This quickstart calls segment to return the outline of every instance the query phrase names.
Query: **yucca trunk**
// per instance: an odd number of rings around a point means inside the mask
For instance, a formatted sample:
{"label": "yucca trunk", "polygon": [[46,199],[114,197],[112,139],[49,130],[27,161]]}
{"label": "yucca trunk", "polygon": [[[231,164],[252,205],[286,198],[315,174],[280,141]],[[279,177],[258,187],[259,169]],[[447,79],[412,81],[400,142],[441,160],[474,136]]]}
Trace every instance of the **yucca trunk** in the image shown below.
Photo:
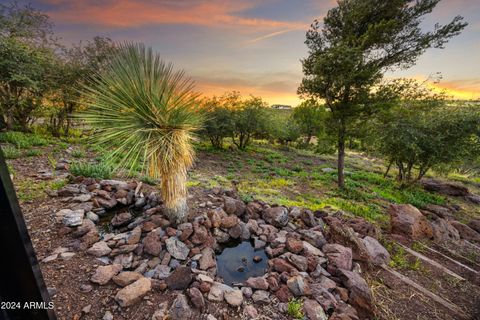
{"label": "yucca trunk", "polygon": [[165,207],[165,214],[173,225],[184,222],[188,216],[187,195],[187,188],[186,184],[187,178],[187,171],[193,163],[194,152],[190,143],[191,137],[189,133],[181,129],[170,129],[163,129],[162,139],[156,142],[157,148],[153,157],[151,157],[150,167],[151,175],[155,175],[155,171],[160,173],[160,191]]}
{"label": "yucca trunk", "polygon": [[188,213],[187,199],[186,176],[186,169],[185,172],[178,172],[162,176],[161,179],[161,194],[165,204],[165,213],[171,223],[175,225],[183,222],[186,220]]}

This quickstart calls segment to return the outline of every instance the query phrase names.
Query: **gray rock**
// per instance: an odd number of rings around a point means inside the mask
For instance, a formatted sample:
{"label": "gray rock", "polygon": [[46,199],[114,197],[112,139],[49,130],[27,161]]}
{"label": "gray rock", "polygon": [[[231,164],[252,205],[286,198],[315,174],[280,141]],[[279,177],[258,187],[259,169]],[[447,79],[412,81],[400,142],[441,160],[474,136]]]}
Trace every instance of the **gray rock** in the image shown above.
{"label": "gray rock", "polygon": [[106,311],[102,319],[103,320],[113,320],[114,318],[111,312],[110,311]]}
{"label": "gray rock", "polygon": [[169,253],[175,258],[179,260],[186,260],[188,256],[190,250],[182,241],[178,240],[179,239],[175,237],[171,237],[166,240],[166,246]]}
{"label": "gray rock", "polygon": [[265,221],[270,224],[276,227],[283,227],[287,225],[289,217],[288,214],[288,210],[284,207],[282,207],[278,206],[280,207],[275,207],[269,208],[263,211],[262,216]]}
{"label": "gray rock", "polygon": [[224,298],[226,302],[230,305],[235,307],[240,306],[243,304],[243,296],[242,291],[238,289],[234,289],[234,290],[224,292]]}
{"label": "gray rock", "polygon": [[225,292],[235,290],[229,286],[222,283],[216,282],[214,282],[211,287],[207,298],[211,301],[215,301],[219,302],[223,301]]}
{"label": "gray rock", "polygon": [[364,243],[368,253],[370,261],[374,264],[377,265],[388,264],[389,260],[390,260],[390,256],[388,252],[376,239],[369,236],[366,236],[366,237],[362,239],[363,243]]}
{"label": "gray rock", "polygon": [[140,301],[142,297],[148,293],[151,289],[151,280],[147,278],[143,277],[125,287],[118,292],[115,297],[115,301],[122,307],[127,307],[132,305]]}
{"label": "gray rock", "polygon": [[63,224],[66,226],[71,227],[78,226],[82,225],[84,216],[84,210],[74,210],[76,211],[71,211],[67,213],[63,216]]}
{"label": "gray rock", "polygon": [[178,320],[191,319],[193,315],[193,313],[188,303],[186,296],[182,294],[178,294],[175,300],[174,300],[170,310],[170,318],[173,320]]}
{"label": "gray rock", "polygon": [[206,270],[213,267],[216,267],[215,253],[214,252],[210,247],[208,247],[202,250],[202,256],[199,261],[199,266],[201,270]]}
{"label": "gray rock", "polygon": [[300,275],[297,275],[292,277],[287,280],[287,285],[290,290],[293,294],[293,295],[297,297],[311,294],[311,291],[309,286],[307,282],[304,278],[304,277]]}
{"label": "gray rock", "polygon": [[253,301],[256,303],[262,303],[267,304],[271,302],[270,299],[269,294],[270,293],[264,290],[256,290],[252,296]]}
{"label": "gray rock", "polygon": [[97,223],[98,223],[99,219],[99,216],[96,214],[90,211],[88,213],[87,211],[86,218],[91,220],[92,222]]}
{"label": "gray rock", "polygon": [[96,257],[99,257],[108,255],[112,251],[110,247],[108,246],[106,242],[102,241],[98,241],[100,242],[97,242],[91,247],[87,250],[87,253]]}
{"label": "gray rock", "polygon": [[303,308],[305,314],[309,320],[328,320],[328,317],[322,307],[317,301],[311,299],[307,299],[304,301]]}
{"label": "gray rock", "polygon": [[154,277],[159,279],[161,280],[166,278],[170,275],[171,271],[171,269],[169,266],[161,265],[157,265],[154,270]]}

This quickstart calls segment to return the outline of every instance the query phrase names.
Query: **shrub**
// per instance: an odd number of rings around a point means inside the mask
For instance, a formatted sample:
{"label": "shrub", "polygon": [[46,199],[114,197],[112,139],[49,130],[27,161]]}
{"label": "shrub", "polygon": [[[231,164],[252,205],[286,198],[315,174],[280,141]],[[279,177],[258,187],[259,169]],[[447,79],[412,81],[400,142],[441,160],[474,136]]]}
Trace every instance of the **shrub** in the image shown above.
{"label": "shrub", "polygon": [[233,130],[233,122],[232,113],[229,109],[226,104],[233,99],[237,99],[234,93],[229,95],[225,95],[219,98],[214,97],[203,102],[203,106],[205,114],[205,121],[201,133],[209,138],[213,147],[219,149],[223,148],[224,139],[232,136]]}
{"label": "shrub", "polygon": [[83,151],[79,150],[75,150],[70,154],[75,158],[81,158],[85,157],[85,153]]}
{"label": "shrub", "polygon": [[28,148],[34,146],[42,146],[50,144],[48,140],[36,134],[29,134],[21,132],[13,131],[9,131],[0,133],[0,142],[9,143],[13,144],[19,148]]}
{"label": "shrub", "polygon": [[31,157],[38,156],[42,154],[42,151],[37,149],[30,149],[26,151],[25,154],[27,157]]}
{"label": "shrub", "polygon": [[401,181],[412,182],[419,180],[432,168],[441,167],[445,170],[450,166],[461,163],[465,159],[480,156],[479,139],[478,133],[480,128],[480,109],[451,107],[441,102],[432,102],[434,106],[402,106],[394,109],[381,119],[381,123],[375,131],[379,142],[377,150],[389,160],[389,166],[396,165],[398,172],[397,178]]}
{"label": "shrub", "polygon": [[293,298],[289,301],[287,307],[287,314],[291,316],[292,318],[297,319],[301,319],[304,317],[303,308],[303,304],[302,300]]}
{"label": "shrub", "polygon": [[325,107],[319,104],[315,100],[311,99],[303,102],[293,110],[292,117],[297,125],[299,134],[305,137],[305,144],[308,145],[313,137],[322,131],[325,125],[325,120],[327,116],[327,112],[325,109]]}
{"label": "shrub", "polygon": [[2,148],[5,159],[15,159],[21,157],[21,153],[18,149],[13,146],[9,145],[6,145],[2,147]]}
{"label": "shrub", "polygon": [[97,163],[75,162],[70,165],[69,169],[72,175],[102,179],[108,179],[112,177],[113,173],[113,168],[107,164],[101,163]]}
{"label": "shrub", "polygon": [[268,118],[267,111],[267,105],[261,98],[253,96],[242,102],[238,109],[233,110],[232,114],[234,124],[233,129],[232,141],[239,149],[244,150],[254,136],[266,136],[266,123]]}

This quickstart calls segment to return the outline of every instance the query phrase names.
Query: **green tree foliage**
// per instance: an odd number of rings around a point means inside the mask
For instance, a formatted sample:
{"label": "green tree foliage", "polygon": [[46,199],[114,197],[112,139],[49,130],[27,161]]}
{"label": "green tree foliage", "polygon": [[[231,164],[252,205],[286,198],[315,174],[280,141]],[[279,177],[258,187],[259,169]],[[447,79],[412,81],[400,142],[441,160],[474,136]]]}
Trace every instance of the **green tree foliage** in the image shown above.
{"label": "green tree foliage", "polygon": [[201,133],[208,137],[213,147],[220,149],[223,148],[224,139],[232,136],[234,123],[232,118],[231,103],[239,101],[239,96],[236,92],[223,95],[222,97],[214,97],[204,100],[202,104],[203,110],[205,113],[205,121]]}
{"label": "green tree foliage", "polygon": [[339,0],[337,7],[330,10],[322,22],[315,20],[306,35],[306,44],[309,50],[309,56],[302,61],[304,77],[298,91],[305,96],[324,100],[326,108],[331,111],[336,130],[338,157],[338,187],[344,187],[344,174],[345,142],[349,134],[349,128],[361,115],[371,115],[376,104],[369,104],[373,88],[379,84],[385,71],[397,68],[407,68],[414,64],[419,56],[429,48],[442,48],[451,37],[458,35],[466,25],[460,16],[455,17],[450,23],[442,26],[436,24],[433,31],[423,31],[420,25],[424,16],[433,10],[440,0],[398,0],[388,1],[366,0]]}
{"label": "green tree foliage", "polygon": [[447,101],[442,94],[436,94],[421,84],[410,81],[404,81],[400,89],[403,93],[396,106],[378,115],[377,120],[373,124],[374,128],[371,132],[371,137],[377,141],[374,145],[379,153],[385,157],[389,163],[388,169],[394,164],[398,170],[397,177],[399,181],[410,183],[420,180],[431,168],[445,168],[460,164],[466,159],[479,158],[480,132],[480,108],[472,106],[459,106]]}
{"label": "green tree foliage", "polygon": [[308,99],[310,100],[303,101],[300,105],[293,109],[293,118],[298,126],[301,135],[305,137],[305,145],[309,145],[312,138],[322,132],[324,128],[326,120],[328,114],[324,107],[317,102],[313,99]]}
{"label": "green tree foliage", "polygon": [[80,117],[95,129],[94,136],[96,143],[111,151],[107,160],[121,159],[118,166],[131,170],[139,165],[151,178],[160,178],[160,190],[170,221],[175,224],[183,221],[188,213],[186,200],[187,192],[186,184],[187,170],[193,163],[194,151],[191,143],[192,133],[201,126],[201,114],[198,109],[198,95],[193,92],[193,82],[185,77],[183,71],[174,71],[171,64],[165,64],[153,50],[140,44],[127,44],[119,47],[117,52],[104,69],[97,72],[83,89],[88,108]]}
{"label": "green tree foliage", "polygon": [[266,124],[268,115],[267,112],[267,104],[259,97],[252,96],[247,99],[242,101],[239,105],[232,108],[232,117],[234,124],[232,134],[232,141],[240,150],[244,150],[254,136],[266,136],[267,129]]}
{"label": "green tree foliage", "polygon": [[79,90],[86,79],[97,72],[104,69],[109,59],[115,52],[115,44],[108,38],[96,36],[93,41],[81,42],[71,47],[65,47],[61,48],[59,57],[57,58],[55,68],[55,83],[50,98],[52,102],[48,111],[50,122],[49,126],[51,131],[54,136],[58,136],[62,133],[68,135],[73,113],[80,109],[81,105],[81,94]]}
{"label": "green tree foliage", "polygon": [[16,127],[24,131],[28,130],[28,125],[34,118],[35,113],[41,108],[42,100],[52,84],[52,68],[54,60],[54,47],[55,41],[52,37],[51,25],[47,16],[28,6],[22,7],[16,3],[8,5],[0,4],[0,109],[1,113],[0,126],[10,129]]}
{"label": "green tree foliage", "polygon": [[290,110],[278,110],[272,109],[268,111],[267,116],[266,126],[269,138],[273,140],[278,142],[283,145],[288,145],[289,143],[297,141],[300,137],[300,126],[297,121],[295,121]]}

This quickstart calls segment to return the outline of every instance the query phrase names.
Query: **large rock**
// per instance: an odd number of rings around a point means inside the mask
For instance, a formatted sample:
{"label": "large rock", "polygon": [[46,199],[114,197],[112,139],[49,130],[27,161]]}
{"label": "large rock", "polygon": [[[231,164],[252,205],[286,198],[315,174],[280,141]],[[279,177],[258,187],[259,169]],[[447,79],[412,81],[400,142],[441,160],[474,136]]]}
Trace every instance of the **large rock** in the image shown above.
{"label": "large rock", "polygon": [[110,247],[107,244],[107,243],[103,241],[98,241],[100,242],[97,242],[91,247],[87,250],[87,253],[96,257],[106,256],[107,255],[112,251]]}
{"label": "large rock", "polygon": [[115,301],[122,307],[127,307],[132,305],[141,300],[141,298],[151,290],[151,280],[147,278],[143,277],[125,287],[118,292],[115,297]]}
{"label": "large rock", "polygon": [[311,291],[308,283],[304,277],[300,275],[295,275],[297,276],[290,277],[287,281],[287,287],[289,288],[293,295],[297,297],[311,294]]}
{"label": "large rock", "polygon": [[223,196],[224,202],[224,209],[227,214],[234,214],[238,216],[240,216],[244,214],[246,210],[246,206],[244,202],[227,196]]}
{"label": "large rock", "polygon": [[371,262],[376,265],[388,264],[390,257],[389,253],[376,239],[369,236],[366,236],[366,237],[362,239],[368,253],[370,262]]}
{"label": "large rock", "polygon": [[227,229],[231,228],[235,226],[239,223],[239,220],[237,216],[233,215],[229,215],[229,216],[224,217],[221,219],[220,226],[225,229]]}
{"label": "large rock", "polygon": [[322,248],[328,259],[328,270],[333,272],[337,269],[342,269],[351,270],[352,266],[352,250],[339,244],[326,244]]}
{"label": "large rock", "polygon": [[431,179],[427,179],[420,181],[426,190],[430,191],[434,191],[445,195],[454,196],[465,196],[469,195],[469,190],[465,187],[458,184],[447,182],[442,182],[437,180]]}
{"label": "large rock", "polygon": [[122,265],[118,264],[114,264],[110,265],[104,266],[99,266],[96,270],[94,274],[92,276],[90,280],[91,282],[96,283],[100,285],[104,285],[109,282],[112,278],[114,276],[120,272],[123,268]]}
{"label": "large rock", "polygon": [[469,227],[477,232],[479,232],[480,234],[480,219],[473,219],[475,220],[471,220],[468,224]]}
{"label": "large rock", "polygon": [[183,242],[179,240],[175,237],[171,237],[166,240],[166,246],[169,253],[175,258],[179,260],[186,260],[190,251],[190,249]]}
{"label": "large rock", "polygon": [[193,305],[198,309],[202,310],[205,306],[205,302],[203,296],[201,292],[198,288],[194,287],[188,289],[187,293]]}
{"label": "large rock", "polygon": [[188,303],[188,301],[185,295],[183,294],[178,294],[175,300],[174,300],[170,310],[170,319],[175,320],[179,320],[192,319],[193,315],[192,309],[190,307]]}
{"label": "large rock", "polygon": [[133,218],[130,212],[124,212],[117,214],[112,218],[111,222],[112,226],[117,228],[122,226],[126,225],[131,222],[132,218]]}
{"label": "large rock", "polygon": [[479,233],[468,226],[460,222],[456,221],[451,221],[451,225],[455,227],[458,231],[461,238],[466,240],[480,243],[480,233]]}
{"label": "large rock", "polygon": [[206,270],[213,267],[216,267],[216,262],[214,250],[209,247],[206,248],[202,250],[202,255],[199,261],[199,268],[202,270]]}
{"label": "large rock", "polygon": [[241,306],[243,303],[243,294],[241,290],[239,289],[235,289],[233,290],[224,292],[224,298],[227,303],[232,306],[235,307]]}
{"label": "large rock", "polygon": [[260,303],[265,304],[271,303],[270,295],[268,291],[262,290],[256,290],[252,296],[252,300],[256,303]]}
{"label": "large rock", "polygon": [[397,205],[391,204],[388,211],[391,217],[391,233],[402,235],[414,240],[426,239],[431,239],[433,236],[433,231],[431,226],[427,219],[423,216],[419,210],[410,204]]}
{"label": "large rock", "polygon": [[185,266],[181,266],[177,268],[164,280],[169,288],[175,290],[183,290],[187,288],[193,280],[193,278],[192,273],[190,268]]}
{"label": "large rock", "polygon": [[207,298],[211,301],[215,301],[219,302],[223,301],[225,292],[235,290],[229,286],[222,283],[216,282],[214,282],[211,287]]}
{"label": "large rock", "polygon": [[141,274],[137,272],[128,271],[124,271],[113,277],[112,280],[114,283],[121,287],[123,287],[127,286],[141,278],[143,278]]}
{"label": "large rock", "polygon": [[448,220],[441,218],[435,218],[431,223],[433,234],[434,239],[439,242],[447,242],[453,240],[459,240],[460,236],[459,232]]}
{"label": "large rock", "polygon": [[159,233],[158,234],[157,230],[153,230],[147,234],[143,240],[143,248],[144,252],[154,256],[159,256],[160,253],[162,249],[162,246]]}
{"label": "large rock", "polygon": [[349,291],[349,303],[356,307],[357,311],[361,314],[368,318],[373,315],[373,309],[372,294],[370,289],[368,285],[364,279],[356,272],[340,269],[339,269],[337,273],[338,276],[342,282],[342,283]]}
{"label": "large rock", "polygon": [[340,220],[336,219],[331,219],[329,225],[330,241],[332,242],[341,244],[352,249],[352,255],[353,259],[363,261],[369,261],[369,254],[362,239],[357,236],[351,227],[344,225]]}
{"label": "large rock", "polygon": [[286,226],[288,223],[289,217],[287,208],[279,206],[280,207],[275,207],[269,208],[263,211],[262,216],[265,221],[270,224],[276,227],[280,228]]}
{"label": "large rock", "polygon": [[73,211],[70,211],[63,215],[63,224],[66,226],[71,227],[78,226],[82,225],[84,216],[84,210],[77,210]]}
{"label": "large rock", "polygon": [[262,277],[252,277],[248,279],[247,278],[246,285],[254,289],[268,290],[269,285],[266,279]]}
{"label": "large rock", "polygon": [[328,318],[320,304],[316,301],[311,299],[306,299],[303,305],[303,309],[305,314],[309,320],[327,320]]}

